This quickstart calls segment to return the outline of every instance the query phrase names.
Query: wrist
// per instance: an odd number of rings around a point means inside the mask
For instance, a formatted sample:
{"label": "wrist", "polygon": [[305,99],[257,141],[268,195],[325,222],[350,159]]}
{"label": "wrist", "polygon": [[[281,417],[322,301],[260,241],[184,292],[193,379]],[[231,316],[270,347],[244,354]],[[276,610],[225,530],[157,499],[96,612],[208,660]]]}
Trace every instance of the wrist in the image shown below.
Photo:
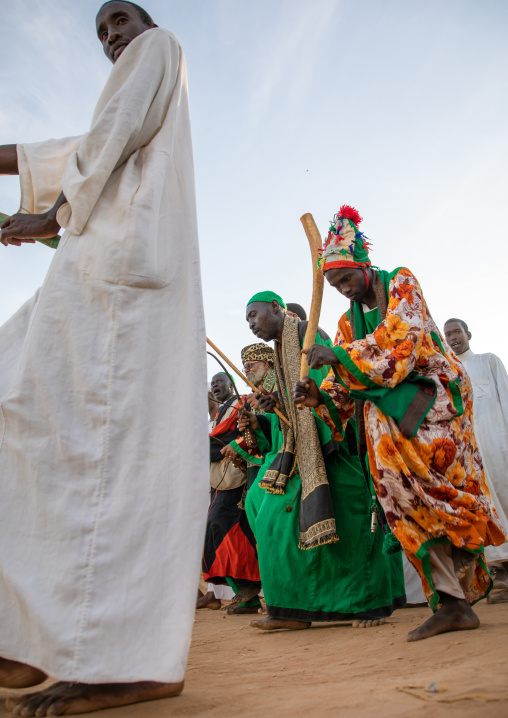
{"label": "wrist", "polygon": [[45,218],[44,222],[48,233],[52,235],[57,235],[61,227],[56,218],[57,211],[54,207],[45,213],[44,212]]}

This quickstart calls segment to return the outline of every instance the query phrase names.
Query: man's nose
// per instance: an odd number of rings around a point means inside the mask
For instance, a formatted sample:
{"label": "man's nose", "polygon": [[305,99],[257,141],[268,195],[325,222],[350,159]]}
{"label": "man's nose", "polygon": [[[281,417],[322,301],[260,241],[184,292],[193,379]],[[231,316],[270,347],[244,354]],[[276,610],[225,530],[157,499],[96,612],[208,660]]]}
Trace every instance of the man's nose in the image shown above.
{"label": "man's nose", "polygon": [[119,39],[121,35],[118,29],[119,28],[113,28],[108,34],[108,44],[112,45],[115,42]]}

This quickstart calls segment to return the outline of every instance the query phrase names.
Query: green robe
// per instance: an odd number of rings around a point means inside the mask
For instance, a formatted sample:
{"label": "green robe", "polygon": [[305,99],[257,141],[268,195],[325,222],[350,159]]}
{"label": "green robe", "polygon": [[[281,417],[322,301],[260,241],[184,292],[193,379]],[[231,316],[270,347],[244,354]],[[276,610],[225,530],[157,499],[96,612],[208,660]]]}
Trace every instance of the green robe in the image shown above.
{"label": "green robe", "polygon": [[[333,442],[330,429],[315,415],[317,427],[324,455],[339,538],[338,542],[307,550],[299,549],[300,477],[298,472],[289,481],[284,495],[268,493],[258,485],[282,445],[283,438],[278,417],[272,413],[264,416],[264,429],[256,432],[260,449],[265,461],[246,499],[247,516],[257,542],[261,581],[270,617],[311,621],[350,620],[354,618],[374,619],[389,616],[395,607],[405,602],[401,554],[387,556],[382,553],[383,535],[381,527],[371,534],[372,494],[367,485],[358,457],[350,455],[346,441]],[[319,371],[308,372],[318,385],[328,373],[329,366]],[[332,342],[324,340],[318,335],[315,342],[330,346]]]}

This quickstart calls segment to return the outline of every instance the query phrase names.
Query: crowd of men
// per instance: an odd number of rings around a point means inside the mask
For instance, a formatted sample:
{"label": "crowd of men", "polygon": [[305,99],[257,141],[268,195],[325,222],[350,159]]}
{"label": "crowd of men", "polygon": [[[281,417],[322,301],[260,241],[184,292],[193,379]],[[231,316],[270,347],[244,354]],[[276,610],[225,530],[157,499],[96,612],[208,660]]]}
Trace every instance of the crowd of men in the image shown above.
{"label": "crowd of men", "polygon": [[34,687],[34,692],[10,695],[6,705],[16,716],[68,715],[179,695],[183,689],[200,569],[204,581],[197,607],[218,608],[229,589],[228,614],[257,613],[251,624],[261,630],[308,629],[313,622],[345,620],[360,628],[380,624],[407,600],[401,551],[418,576],[433,615],[407,637],[413,642],[445,631],[477,628],[480,620],[470,606],[494,590],[492,601],[507,598],[507,466],[506,373],[496,356],[472,354],[468,326],[455,318],[446,323],[444,338],[432,318],[415,274],[402,266],[390,272],[372,268],[358,211],[344,204],[335,216],[318,263],[328,283],[352,302],[339,321],[335,342],[319,329],[306,353],[309,373],[300,378],[302,347],[309,326],[299,305],[288,305],[273,291],[261,291],[246,301],[246,319],[257,341],[241,350],[244,372],[258,391],[240,397],[227,370],[214,375],[207,401],[213,426],[207,428],[205,335],[185,57],[174,34],[157,26],[146,10],[127,0],[107,0],[96,15],[96,34],[113,67],[85,135],[43,142],[0,145],[0,174],[20,175],[20,211],[0,224],[0,241],[8,248],[40,240],[57,250],[41,289],[0,329],[0,624],[0,686],[10,689]]}
{"label": "crowd of men", "polygon": [[[328,282],[351,301],[350,310],[341,317],[335,343],[320,329],[309,352],[309,377],[300,382],[301,347],[309,324],[273,292],[259,292],[247,302],[246,318],[255,336],[274,344],[255,343],[240,352],[244,368],[261,391],[239,398],[233,377],[222,371],[212,378],[211,395],[221,403],[210,435],[211,497],[203,559],[203,576],[209,583],[207,593],[199,596],[197,608],[221,608],[214,586],[226,583],[235,591],[226,609],[228,613],[261,613],[259,597],[263,588],[267,615],[250,621],[252,626],[264,630],[309,628],[313,621],[350,620],[356,626],[377,625],[407,601],[401,550],[420,576],[424,595],[435,614],[408,635],[410,642],[446,631],[476,628],[480,621],[470,606],[494,589],[489,601],[507,601],[508,461],[504,455],[508,428],[508,379],[501,361],[492,354],[474,355],[469,348],[470,333],[463,320],[448,319],[442,335],[433,321],[416,277],[403,266],[392,272],[371,269],[366,239],[358,227],[362,219],[354,208],[344,205],[336,215],[319,262]],[[227,484],[228,471],[237,477],[233,487]],[[473,386],[475,426],[473,430]]]}

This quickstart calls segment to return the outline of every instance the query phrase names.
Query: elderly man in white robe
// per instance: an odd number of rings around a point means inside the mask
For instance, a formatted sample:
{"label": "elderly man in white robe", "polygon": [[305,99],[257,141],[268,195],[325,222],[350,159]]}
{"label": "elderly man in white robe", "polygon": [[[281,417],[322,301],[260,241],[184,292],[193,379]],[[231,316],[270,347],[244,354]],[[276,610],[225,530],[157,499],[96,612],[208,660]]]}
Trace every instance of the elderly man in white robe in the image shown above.
{"label": "elderly man in white robe", "polygon": [[[469,343],[472,336],[466,323],[462,319],[453,318],[446,321],[444,331],[447,342],[464,365],[472,383],[474,396],[473,405],[475,434],[483,461],[486,479],[495,506],[504,528],[508,531],[508,376],[502,361],[493,353],[475,354],[470,348]],[[494,589],[487,599],[488,602],[508,602],[508,542],[499,546],[488,546],[485,551],[489,565],[496,569]]]}
{"label": "elderly man in white robe", "polygon": [[176,695],[182,690],[192,627],[207,504],[206,345],[199,266],[193,166],[185,60],[180,45],[171,33],[156,27],[146,11],[131,3],[115,0],[102,5],[97,17],[97,35],[114,67],[99,100],[89,132],[81,137],[0,147],[0,174],[20,174],[21,211],[1,225],[1,242],[10,246],[65,230],[41,290],[0,331],[0,619],[0,685],[12,688],[33,686],[50,677],[59,681],[50,688],[7,701],[8,709],[21,716],[66,715]]}

